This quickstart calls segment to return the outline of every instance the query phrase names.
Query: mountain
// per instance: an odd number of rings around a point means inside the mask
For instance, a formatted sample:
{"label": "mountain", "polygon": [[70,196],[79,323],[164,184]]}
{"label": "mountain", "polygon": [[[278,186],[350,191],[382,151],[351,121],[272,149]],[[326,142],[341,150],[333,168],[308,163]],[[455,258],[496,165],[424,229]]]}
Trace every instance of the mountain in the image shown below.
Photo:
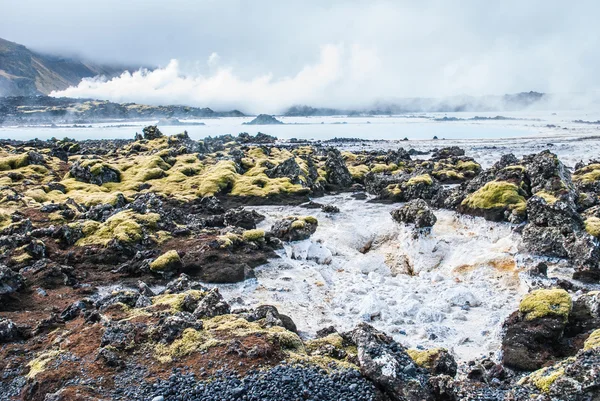
{"label": "mountain", "polygon": [[47,55],[31,51],[27,47],[0,38],[0,96],[26,96],[48,94],[54,90],[62,90],[79,83],[82,78],[104,75],[110,77],[121,74],[126,68],[122,66],[115,66],[101,65],[75,59],[53,55]]}
{"label": "mountain", "polygon": [[111,120],[177,119],[233,117],[242,117],[246,115],[237,110],[225,111],[214,111],[209,108],[201,108],[176,105],[157,106],[131,103],[118,103],[102,100],[66,98],[58,98],[38,95],[38,96],[14,96],[0,97],[0,125],[27,125],[60,123],[75,124],[86,124]]}

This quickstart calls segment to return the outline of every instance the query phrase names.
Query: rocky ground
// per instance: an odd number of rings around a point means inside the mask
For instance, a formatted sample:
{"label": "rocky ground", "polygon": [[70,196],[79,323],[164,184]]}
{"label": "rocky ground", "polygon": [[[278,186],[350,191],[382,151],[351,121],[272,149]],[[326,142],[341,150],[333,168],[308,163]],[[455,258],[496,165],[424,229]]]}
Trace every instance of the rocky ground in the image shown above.
{"label": "rocky ground", "polygon": [[[275,138],[263,134],[216,137],[194,142],[185,133],[167,137],[152,125],[131,141],[4,141],[0,142],[0,392],[2,399],[45,400],[433,400],[592,400],[600,398],[600,292],[590,290],[600,281],[600,161],[581,162],[571,171],[549,150],[519,158],[507,153],[487,170],[457,147],[432,149],[427,160],[417,160],[407,150],[350,152],[319,144],[278,144]],[[293,320],[268,304],[251,309],[234,309],[212,284],[240,282],[254,276],[254,269],[273,258],[284,243],[309,238],[320,224],[309,208],[320,208],[335,215],[337,206],[318,203],[318,195],[349,191],[357,200],[373,196],[377,202],[400,203],[391,216],[401,224],[414,226],[414,236],[425,235],[436,222],[436,210],[443,209],[509,224],[524,239],[522,252],[567,261],[574,273],[570,280],[547,277],[543,262],[528,271],[533,288],[503,325],[501,358],[487,357],[459,363],[446,349],[408,349],[365,322],[346,332],[323,326],[315,338],[301,338]],[[279,219],[268,230],[256,229],[265,216],[243,206],[268,204],[306,206],[307,213]]]}

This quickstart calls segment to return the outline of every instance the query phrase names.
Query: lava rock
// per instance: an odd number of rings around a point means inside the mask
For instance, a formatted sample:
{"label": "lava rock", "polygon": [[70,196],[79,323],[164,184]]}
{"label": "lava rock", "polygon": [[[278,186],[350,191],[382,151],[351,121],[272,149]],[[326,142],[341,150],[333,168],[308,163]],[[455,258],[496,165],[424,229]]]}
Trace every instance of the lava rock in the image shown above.
{"label": "lava rock", "polygon": [[25,287],[25,280],[21,274],[14,271],[4,265],[0,265],[0,297],[14,293],[21,290]]}
{"label": "lava rock", "polygon": [[230,313],[230,308],[229,304],[225,301],[217,288],[212,288],[200,301],[196,309],[194,310],[193,315],[197,318],[209,318]]}
{"label": "lava rock", "polygon": [[393,219],[398,222],[414,224],[416,228],[432,227],[435,223],[438,220],[425,201],[421,199],[415,199],[410,201],[405,205],[403,207],[392,210],[391,213]]}

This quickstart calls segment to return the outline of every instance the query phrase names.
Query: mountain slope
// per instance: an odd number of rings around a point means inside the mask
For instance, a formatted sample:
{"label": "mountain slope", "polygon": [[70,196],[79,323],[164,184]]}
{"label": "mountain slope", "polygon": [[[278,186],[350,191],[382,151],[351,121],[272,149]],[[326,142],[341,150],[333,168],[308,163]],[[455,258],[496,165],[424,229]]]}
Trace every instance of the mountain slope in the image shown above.
{"label": "mountain slope", "polygon": [[73,85],[77,85],[82,78],[100,75],[112,76],[120,74],[125,68],[121,67],[98,65],[70,58],[36,53],[23,46],[0,38],[0,96],[25,96],[47,94],[54,90],[61,90]]}

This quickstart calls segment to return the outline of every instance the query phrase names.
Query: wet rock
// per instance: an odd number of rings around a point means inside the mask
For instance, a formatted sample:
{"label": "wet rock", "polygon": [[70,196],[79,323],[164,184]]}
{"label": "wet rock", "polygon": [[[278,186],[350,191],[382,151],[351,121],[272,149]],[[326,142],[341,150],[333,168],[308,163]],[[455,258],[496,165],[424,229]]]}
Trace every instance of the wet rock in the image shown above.
{"label": "wet rock", "polygon": [[0,297],[14,293],[21,290],[25,287],[25,280],[22,275],[12,270],[4,265],[0,265]]}
{"label": "wet rock", "polygon": [[91,303],[81,300],[77,301],[70,305],[61,312],[60,317],[63,321],[69,321],[74,319],[79,316],[80,313],[85,310],[89,307]]}
{"label": "wet rock", "polygon": [[77,161],[71,166],[70,171],[71,176],[80,181],[97,185],[99,186],[105,183],[112,182],[120,182],[120,172],[99,160],[100,159],[83,159]]}
{"label": "wet rock", "polygon": [[230,306],[224,299],[217,288],[213,288],[201,299],[193,313],[196,318],[209,318],[230,313]]}
{"label": "wet rock", "polygon": [[456,376],[457,370],[457,364],[453,356],[444,348],[435,348],[426,350],[410,349],[407,352],[417,365],[426,369],[433,375],[447,375],[452,377]]}
{"label": "wet rock", "polygon": [[328,183],[337,187],[344,188],[350,187],[353,182],[352,176],[349,171],[343,159],[339,150],[332,148],[327,151],[327,157],[325,163],[325,170],[327,173],[327,179]]}
{"label": "wet rock", "polygon": [[225,225],[230,226],[240,227],[246,229],[255,229],[257,223],[265,219],[265,216],[253,210],[247,210],[241,207],[236,209],[229,209],[224,215],[224,221]]}
{"label": "wet rock", "polygon": [[407,204],[400,208],[395,209],[390,212],[394,220],[398,222],[414,224],[416,228],[432,227],[435,223],[438,220],[425,201],[421,199],[416,199],[408,202]]}
{"label": "wet rock", "polygon": [[270,230],[270,234],[275,237],[285,241],[298,241],[308,239],[316,231],[318,224],[317,219],[311,216],[307,216],[303,217],[291,217],[277,221],[273,224]]}
{"label": "wet rock", "polygon": [[323,205],[321,206],[321,210],[326,213],[330,213],[332,214],[341,212],[337,206],[330,204],[326,204],[328,205]]}
{"label": "wet rock", "polygon": [[416,368],[413,361],[402,346],[389,337],[365,323],[361,323],[347,335],[357,347],[361,373],[385,391],[392,400],[420,401],[425,400],[433,400],[432,390],[429,386],[428,375]]}

